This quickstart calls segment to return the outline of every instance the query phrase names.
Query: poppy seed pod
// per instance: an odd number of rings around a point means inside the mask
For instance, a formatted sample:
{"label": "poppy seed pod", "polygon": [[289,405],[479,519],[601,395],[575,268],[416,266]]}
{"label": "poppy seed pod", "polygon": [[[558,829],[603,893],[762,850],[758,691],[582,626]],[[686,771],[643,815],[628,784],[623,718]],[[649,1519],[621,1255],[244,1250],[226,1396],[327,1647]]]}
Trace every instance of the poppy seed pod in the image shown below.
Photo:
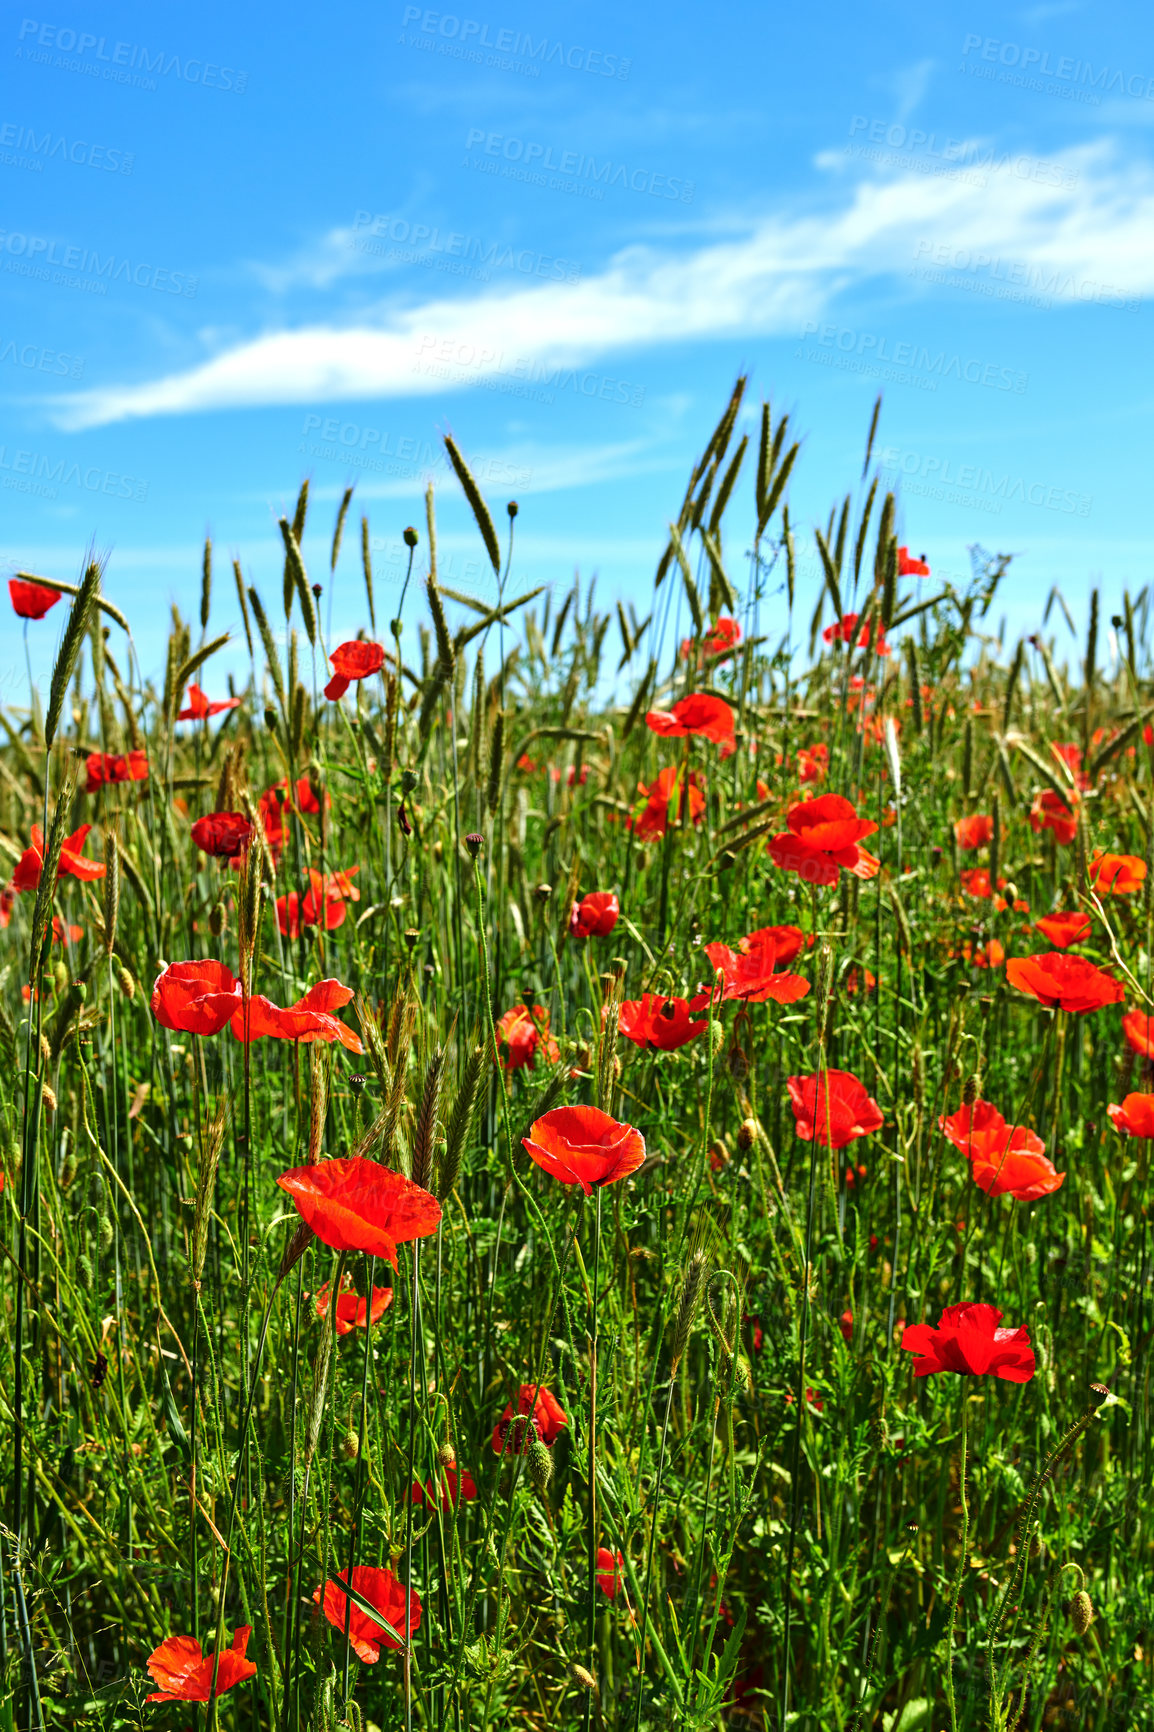
{"label": "poppy seed pod", "polygon": [[415,548],[418,544],[419,538],[417,530],[414,527],[410,526],[403,531],[403,539],[406,546],[410,548]]}
{"label": "poppy seed pod", "polygon": [[526,1464],[526,1473],[531,1483],[540,1495],[544,1496],[552,1477],[553,1463],[550,1450],[539,1437],[534,1437],[529,1447]]}
{"label": "poppy seed pod", "polygon": [[484,846],[484,839],[482,835],[474,832],[466,835],[464,839],[465,845],[470,857],[473,861],[477,860]]}
{"label": "poppy seed pod", "polygon": [[517,501],[509,501],[507,505],[507,512],[510,519],[514,519],[518,515],[519,507]]}

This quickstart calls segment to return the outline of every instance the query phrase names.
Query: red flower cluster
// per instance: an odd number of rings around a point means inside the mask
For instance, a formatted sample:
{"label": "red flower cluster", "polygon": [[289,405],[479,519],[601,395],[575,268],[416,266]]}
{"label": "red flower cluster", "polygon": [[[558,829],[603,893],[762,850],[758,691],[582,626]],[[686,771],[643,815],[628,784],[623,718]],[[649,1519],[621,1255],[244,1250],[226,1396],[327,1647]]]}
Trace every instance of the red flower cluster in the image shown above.
{"label": "red flower cluster", "polygon": [[147,756],[143,750],[133,750],[126,754],[110,754],[94,753],[88,754],[85,763],[87,779],[85,789],[86,794],[91,795],[103,786],[147,779],[149,772]]}
{"label": "red flower cluster", "polygon": [[683,794],[686,801],[688,821],[696,826],[701,822],[705,809],[705,798],[701,778],[695,770],[690,772],[688,790],[684,790],[677,767],[669,766],[661,771],[648,789],[639,782],[638,789],[646,804],[626,821],[626,828],[631,830],[643,841],[663,837],[671,815],[675,824],[679,821]]}
{"label": "red flower cluster", "polygon": [[363,1157],[346,1157],[323,1161],[281,1173],[276,1182],[291,1195],[302,1218],[321,1241],[336,1251],[362,1251],[386,1260],[397,1270],[397,1245],[433,1234],[441,1218],[441,1207],[434,1196],[404,1176]]}
{"label": "red flower cluster", "polygon": [[974,814],[957,819],[954,824],[954,831],[958,847],[964,851],[971,851],[990,842],[993,832],[993,823],[992,816],[987,814]]}
{"label": "red flower cluster", "polygon": [[638,1001],[624,1001],[620,1007],[619,1032],[643,1050],[649,1046],[664,1051],[676,1050],[705,1030],[709,1019],[696,1021],[692,1018],[708,1004],[710,994],[702,993],[690,1000],[683,998],[666,998],[656,993],[646,993]]}
{"label": "red flower cluster", "polygon": [[647,725],[653,732],[666,737],[680,737],[698,735],[720,745],[732,740],[734,735],[734,714],[729,704],[719,697],[705,693],[693,693],[680,700],[669,712],[652,710],[647,713]]}
{"label": "red flower cluster", "polygon": [[[241,1626],[235,1630],[231,1647],[220,1652],[218,1661],[215,1652],[205,1656],[198,1641],[188,1636],[169,1636],[149,1657],[145,1665],[159,1689],[145,1698],[151,1702],[183,1701],[207,1702],[214,1696],[219,1696],[256,1675],[258,1667],[245,1657],[252,1626]],[[212,1687],[214,1668],[216,1672],[215,1691]]]}
{"label": "red flower cluster", "polygon": [[623,1179],[640,1167],[645,1158],[645,1142],[641,1134],[629,1124],[617,1122],[608,1114],[591,1106],[557,1107],[534,1122],[522,1143],[535,1163],[565,1185],[579,1184],[587,1197],[594,1189]]}
{"label": "red flower cluster", "polygon": [[[872,628],[870,624],[863,626],[859,635],[857,631],[860,614],[855,611],[846,614],[838,621],[823,630],[823,640],[828,644],[838,641],[849,643],[856,643],[856,647],[863,648],[870,646]],[[887,657],[892,653],[884,635],[884,628],[879,628],[877,644],[877,654],[882,657]]]}
{"label": "red flower cluster", "polygon": [[320,925],[323,906],[325,930],[335,930],[343,924],[347,915],[346,901],[360,901],[360,890],[350,882],[360,866],[354,866],[330,875],[324,875],[309,867],[310,890],[302,898],[295,891],[279,897],[276,902],[277,922],[282,935],[297,939],[303,926]]}
{"label": "red flower cluster", "polygon": [[190,684],[187,691],[185,707],[178,712],[177,720],[203,720],[220,713],[224,713],[239,707],[241,700],[237,698],[211,701],[197,684]]}
{"label": "red flower cluster", "polygon": [[492,1433],[492,1448],[498,1454],[527,1452],[534,1433],[549,1447],[553,1444],[569,1420],[553,1395],[545,1386],[523,1384],[519,1389],[516,1423],[511,1402],[507,1404]]}
{"label": "red flower cluster", "polygon": [[876,822],[858,818],[854,805],[842,796],[828,793],[811,801],[803,801],[791,807],[787,814],[788,831],[773,836],[768,843],[768,852],[779,867],[797,873],[805,882],[826,886],[836,883],[842,868],[865,880],[876,876],[881,862],[859,845],[862,839],[878,830]]}
{"label": "red flower cluster", "polygon": [[43,585],[11,577],[8,582],[11,603],[18,617],[40,620],[61,598],[61,593]]}
{"label": "red flower cluster", "polygon": [[1082,957],[1058,952],[1011,959],[1006,965],[1007,981],[1018,990],[1034,997],[1047,1008],[1056,1008],[1081,1014],[1095,1011],[1109,1004],[1120,1002],[1125,997],[1122,985]]}
{"label": "red flower cluster", "polygon": [[[351,1276],[346,1270],[336,1302],[335,1330],[338,1335],[350,1334],[355,1328],[367,1328],[368,1300],[352,1291]],[[371,1323],[375,1326],[394,1299],[393,1289],[374,1286],[372,1290],[372,1306]],[[328,1314],[331,1298],[330,1283],[326,1282],[316,1296],[315,1307],[317,1318],[323,1318]]]}
{"label": "red flower cluster", "polygon": [[[444,1468],[441,1482],[440,1503],[443,1512],[447,1513],[462,1500],[466,1502],[475,1500],[478,1494],[476,1485],[470,1472],[466,1469],[459,1471],[454,1467]],[[414,1505],[433,1507],[437,1500],[433,1479],[429,1479],[423,1488],[418,1482],[413,1482],[410,1495]]]}
{"label": "red flower cluster", "polygon": [[520,1005],[504,1013],[496,1025],[498,1047],[506,1050],[502,1053],[503,1069],[510,1071],[527,1066],[534,1070],[539,1049],[547,1062],[556,1062],[560,1057],[559,1044],[549,1033],[550,1013],[545,1007]]}
{"label": "red flower cluster", "polygon": [[[1075,813],[1050,789],[1045,789],[1036,796],[1029,814],[1029,824],[1037,835],[1045,829],[1052,830],[1057,844],[1066,845],[1072,842],[1077,830],[1077,819]],[[1076,795],[1072,789],[1070,796],[1076,800]]]}
{"label": "red flower cluster", "polygon": [[1034,1376],[1035,1360],[1027,1328],[998,1328],[1003,1313],[990,1304],[964,1303],[944,1308],[938,1328],[923,1323],[905,1327],[902,1337],[901,1348],[917,1355],[913,1375],[922,1377],[944,1371],[967,1375],[990,1375],[1022,1384]]}
{"label": "red flower cluster", "polygon": [[972,1162],[974,1181],[983,1192],[995,1197],[1006,1194],[1020,1201],[1032,1201],[1055,1192],[1064,1182],[1065,1174],[1059,1174],[1044,1153],[1045,1145],[1033,1131],[1023,1126],[1008,1126],[1003,1116],[989,1101],[977,1100],[972,1108],[964,1105],[949,1117],[939,1117],[939,1127],[951,1143]]}
{"label": "red flower cluster", "polygon": [[615,892],[602,892],[589,893],[580,901],[573,904],[570,919],[569,930],[572,937],[608,936],[615,925],[620,913],[620,904]]}
{"label": "red flower cluster", "polygon": [[[105,877],[106,866],[85,857],[81,852],[92,825],[81,825],[63,843],[57,877],[72,875],[83,881],[94,881]],[[25,850],[15,868],[10,885],[11,890],[21,892],[36,890],[39,885],[44,859],[44,835],[39,825],[33,825],[30,832],[31,846]]]}
{"label": "red flower cluster", "polygon": [[382,644],[360,640],[353,640],[342,644],[332,651],[329,658],[335,673],[324,688],[325,698],[335,701],[342,697],[352,682],[361,680],[379,671],[384,664],[385,654]]}
{"label": "red flower cluster", "polygon": [[[348,1570],[341,1571],[336,1579],[328,1581],[323,1590],[318,1587],[313,1596],[314,1603],[321,1607],[328,1622],[343,1635],[348,1622],[349,1643],[357,1655],[366,1665],[378,1663],[382,1646],[399,1651],[404,1643],[420,1626],[422,1611],[421,1601],[414,1590],[406,1590],[391,1570],[355,1565],[350,1579]],[[380,1613],[379,1621],[371,1617],[352,1601],[347,1590],[350,1585],[354,1592]]]}
{"label": "red flower cluster", "polygon": [[803,1077],[790,1076],[787,1083],[798,1136],[838,1150],[859,1137],[871,1134],[882,1127],[884,1119],[876,1101],[870,1097],[861,1081],[852,1073],[835,1068]]}
{"label": "red flower cluster", "polygon": [[[741,628],[738,622],[726,616],[722,615],[702,640],[701,653],[704,658],[712,659],[727,653],[735,647],[741,638]],[[688,660],[692,652],[693,639],[689,638],[682,641],[680,648],[681,660]]]}

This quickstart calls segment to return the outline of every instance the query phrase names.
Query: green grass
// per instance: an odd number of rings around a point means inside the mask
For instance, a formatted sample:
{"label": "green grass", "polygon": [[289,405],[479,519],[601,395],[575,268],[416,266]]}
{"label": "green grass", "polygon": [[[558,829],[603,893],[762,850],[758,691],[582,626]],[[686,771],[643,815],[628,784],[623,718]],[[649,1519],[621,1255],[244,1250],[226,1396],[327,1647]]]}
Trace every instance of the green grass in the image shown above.
{"label": "green grass", "polygon": [[[174,721],[190,677],[220,698],[218,619],[240,611],[208,552],[199,634],[176,618],[164,682],[150,685],[118,623],[76,601],[46,729],[39,698],[2,715],[0,845],[14,868],[35,823],[93,824],[86,854],[121,861],[115,924],[105,881],[61,877],[50,909],[84,935],[36,959],[33,894],[15,895],[0,943],[4,1240],[0,1389],[3,1727],[505,1728],[1153,1728],[1150,1143],[1118,1134],[1105,1108],[1151,1082],[1120,1030],[1123,1010],[1150,1006],[1151,889],[1094,899],[1086,865],[1099,847],[1150,858],[1154,763],[1140,726],[1151,699],[1147,595],[1126,599],[1107,666],[1105,625],[1020,651],[991,628],[1006,561],[977,554],[968,590],[897,577],[894,502],[849,495],[822,529],[823,596],[796,619],[786,429],[773,426],[733,474],[735,400],[696,469],[645,622],[584,588],[525,600],[509,519],[478,523],[507,613],[451,601],[452,619],[394,636],[368,583],[363,627],[401,659],[330,704],[320,622],[299,557],[308,491],[285,535],[285,596],[244,600],[253,671],[236,710],[203,723]],[[277,1174],[356,1147],[439,1188],[447,1138],[463,1157],[435,1235],[400,1247],[398,1272],[316,1242],[278,1279],[298,1218]],[[253,989],[284,1007],[327,976],[359,994],[343,1015],[371,1050],[260,1040],[171,1034],[149,1014],[149,993],[163,963],[214,956],[238,975],[247,932]],[[710,976],[700,945],[784,922],[813,938],[792,966],[812,987],[796,1005],[724,1003],[702,1034],[675,1052],[641,1051],[601,1021],[604,1001],[691,993]],[[819,743],[830,753],[823,782],[876,821],[880,875],[813,890],[765,852],[799,793],[794,755]],[[1047,1011],[968,958],[995,939],[1010,957],[1051,948],[1029,922],[1057,907],[1093,914],[1086,955],[1126,980],[1126,1002],[1084,1016]],[[985,1197],[936,1126],[973,1078],[1010,1121],[1035,1127],[1066,1183],[1037,1203]],[[530,1163],[520,1141],[543,1106],[599,1102],[645,1136],[646,1166],[587,1200]],[[1030,1382],[913,1374],[900,1329],[963,1301],[990,1301],[1030,1332],[1038,1367]],[[424,1611],[409,1650],[362,1665],[311,1599],[351,1558],[412,1580]],[[256,1676],[206,1707],[147,1705],[146,1659],[169,1634],[229,1641],[247,1623]],[[189,820],[254,801],[285,776],[332,796],[326,815],[287,813],[279,867],[255,847],[245,874],[196,852]],[[831,1066],[855,1072],[882,1109],[884,1128],[836,1155],[796,1136],[785,1080]],[[540,1377],[569,1417],[547,1457],[496,1456],[489,1437],[507,1401]],[[724,696],[735,712],[739,750],[655,735],[644,719],[697,685]],[[281,937],[272,901],[353,865],[359,897],[336,930]],[[661,768],[688,764],[702,779],[704,810],[643,841],[625,822]],[[379,1323],[334,1339],[308,1298],[340,1272],[395,1289]],[[492,1063],[494,1020],[520,1003],[547,1008],[560,1058],[507,1072]],[[1027,823],[1035,795],[1070,783],[1050,744],[1079,744],[1089,778],[1070,845]],[[149,781],[70,793],[77,752],[147,750]],[[479,1494],[444,1514],[405,1501],[448,1443]],[[821,641],[822,607],[885,623],[894,653]],[[609,938],[568,937],[573,898],[615,889],[623,913]],[[735,606],[744,634],[736,652],[704,667],[676,652]],[[962,895],[958,870],[983,864],[1010,881],[1028,914]],[[953,823],[971,812],[997,814],[992,843],[960,855]],[[623,1588],[611,1601],[595,1583],[597,1546],[623,1553]],[[478,1101],[462,1143],[453,1112],[479,1046]],[[353,535],[333,552],[342,585],[358,582]],[[1068,1608],[1083,1586],[1095,1616],[1080,1634]],[[429,569],[422,525],[411,582]]]}

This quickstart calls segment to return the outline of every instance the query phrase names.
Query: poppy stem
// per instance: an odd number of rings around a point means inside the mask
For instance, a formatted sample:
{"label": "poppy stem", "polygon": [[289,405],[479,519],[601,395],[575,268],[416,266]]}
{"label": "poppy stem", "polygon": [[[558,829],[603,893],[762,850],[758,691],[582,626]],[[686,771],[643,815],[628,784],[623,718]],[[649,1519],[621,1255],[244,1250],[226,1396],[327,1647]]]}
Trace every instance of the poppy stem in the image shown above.
{"label": "poppy stem", "polygon": [[[597,1528],[596,1466],[598,1316],[598,1295],[600,1266],[602,1189],[598,1186],[596,1192],[592,1270],[592,1331],[589,1343],[590,1411],[588,1455],[589,1459],[589,1521],[588,1638],[590,1671],[594,1667],[596,1656],[596,1605],[598,1537]],[[587,1732],[592,1716],[593,1694],[590,1690],[586,1695],[584,1725]]]}
{"label": "poppy stem", "polygon": [[965,1382],[962,1386],[960,1453],[960,1487],[962,1522],[958,1562],[950,1594],[946,1639],[946,1674],[945,1687],[950,1716],[951,1732],[957,1732],[957,1718],[953,1671],[953,1653],[957,1606],[967,1561],[969,1517],[966,1492],[967,1438],[967,1399]]}

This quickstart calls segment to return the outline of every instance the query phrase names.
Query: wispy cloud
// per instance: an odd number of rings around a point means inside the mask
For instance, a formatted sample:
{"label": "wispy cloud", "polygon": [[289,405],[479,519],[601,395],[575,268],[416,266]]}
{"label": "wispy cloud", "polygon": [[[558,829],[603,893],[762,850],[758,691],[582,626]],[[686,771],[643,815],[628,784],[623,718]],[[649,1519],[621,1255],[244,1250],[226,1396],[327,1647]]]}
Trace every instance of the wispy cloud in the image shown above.
{"label": "wispy cloud", "polygon": [[1055,272],[1054,299],[1078,303],[1083,280],[1108,281],[1126,295],[1154,296],[1154,172],[1147,163],[1125,164],[1107,140],[1065,152],[1053,160],[1072,171],[1072,185],[1054,186],[1011,165],[986,175],[986,185],[921,172],[861,179],[861,164],[832,151],[818,160],[833,184],[810,214],[768,217],[688,251],[636,244],[613,256],[602,272],[574,284],[551,283],[427,300],[406,308],[381,304],[345,327],[323,322],[272,331],[232,345],[201,365],[144,383],[102,387],[56,399],[56,424],[74,430],[130,419],[228,408],[444,394],[447,380],[462,384],[528,373],[603,365],[663,345],[729,337],[793,335],[849,286],[869,277],[903,277],[919,244],[938,243],[1000,255]]}

